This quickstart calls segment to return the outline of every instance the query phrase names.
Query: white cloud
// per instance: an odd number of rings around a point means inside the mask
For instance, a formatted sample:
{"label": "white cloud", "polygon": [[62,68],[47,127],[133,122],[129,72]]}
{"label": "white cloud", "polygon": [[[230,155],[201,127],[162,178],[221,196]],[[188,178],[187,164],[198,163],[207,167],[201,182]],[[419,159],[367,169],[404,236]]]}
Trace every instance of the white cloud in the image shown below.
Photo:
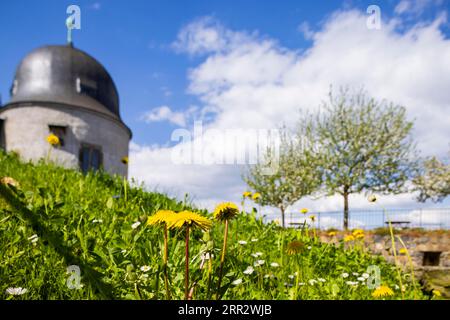
{"label": "white cloud", "polygon": [[398,3],[394,10],[396,14],[412,14],[417,16],[422,14],[426,8],[432,5],[440,5],[442,2],[442,0],[403,0]]}
{"label": "white cloud", "polygon": [[244,32],[234,32],[225,28],[222,24],[212,17],[206,16],[192,22],[185,26],[179,33],[176,41],[171,45],[177,52],[185,52],[191,55],[195,55],[220,52],[229,51],[241,44],[244,44],[252,36]]}
{"label": "white cloud", "polygon": [[305,22],[302,22],[298,27],[298,31],[303,34],[303,35],[306,40],[310,40],[313,39],[314,33],[314,31],[310,28],[309,23]]}
{"label": "white cloud", "polygon": [[[200,19],[182,29],[174,46],[180,51],[205,55],[204,60],[189,72],[189,92],[199,98],[202,104],[198,114],[214,114],[206,127],[218,129],[241,128],[277,128],[283,123],[290,125],[294,124],[300,112],[316,109],[325,98],[331,83],[335,88],[343,85],[364,86],[371,96],[386,99],[405,106],[410,118],[415,120],[414,136],[424,155],[434,154],[442,156],[448,151],[450,131],[450,65],[447,60],[450,55],[450,41],[439,29],[445,21],[443,14],[431,23],[419,23],[400,33],[396,28],[399,17],[384,22],[381,30],[369,30],[366,26],[367,16],[362,12],[350,10],[334,13],[321,29],[310,35],[314,41],[307,51],[285,49],[275,40],[245,31],[231,31],[210,18]],[[210,207],[218,200],[238,200],[242,191],[247,188],[240,178],[241,166],[174,166],[170,160],[171,148],[157,149],[143,146],[132,150],[130,174],[143,179],[151,186],[157,185],[165,189],[178,190],[173,194],[182,195],[185,191],[194,196],[198,204]],[[308,199],[302,200],[301,205],[316,210],[341,210],[343,201],[338,196],[315,201]],[[149,119],[165,119],[181,125],[190,125],[186,118],[167,107],[150,113]],[[386,197],[385,202],[392,206],[416,206],[412,195],[407,195]],[[351,207],[367,207],[365,196],[356,195],[350,202]]]}
{"label": "white cloud", "polygon": [[411,2],[406,0],[401,0],[398,5],[394,9],[397,14],[401,14],[407,11],[410,7]]}
{"label": "white cloud", "polygon": [[172,111],[169,107],[164,105],[153,109],[147,112],[142,115],[141,119],[148,123],[155,122],[167,121],[174,124],[182,127],[186,126],[186,121],[193,112],[195,112],[196,108],[190,108],[185,112],[180,112]]}

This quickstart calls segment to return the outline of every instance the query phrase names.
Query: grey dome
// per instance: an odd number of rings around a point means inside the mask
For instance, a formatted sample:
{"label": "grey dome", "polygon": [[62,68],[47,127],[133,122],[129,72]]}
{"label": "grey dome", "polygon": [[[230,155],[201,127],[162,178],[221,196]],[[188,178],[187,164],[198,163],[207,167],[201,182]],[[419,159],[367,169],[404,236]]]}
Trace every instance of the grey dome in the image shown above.
{"label": "grey dome", "polygon": [[99,112],[114,118],[120,120],[118,92],[110,75],[100,63],[88,54],[70,45],[46,46],[34,50],[23,59],[17,68],[11,91],[11,100],[8,105],[12,105],[29,102],[58,103],[84,108]]}

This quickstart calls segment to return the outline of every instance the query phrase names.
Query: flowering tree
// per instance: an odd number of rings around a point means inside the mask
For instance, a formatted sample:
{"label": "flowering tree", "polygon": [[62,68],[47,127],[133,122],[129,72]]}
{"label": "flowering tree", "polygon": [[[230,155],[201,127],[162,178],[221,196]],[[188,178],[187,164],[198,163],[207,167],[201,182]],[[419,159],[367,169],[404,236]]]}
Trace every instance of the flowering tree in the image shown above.
{"label": "flowering tree", "polygon": [[309,122],[307,132],[310,140],[314,140],[319,150],[322,176],[324,183],[323,188],[327,195],[340,194],[344,200],[344,228],[348,229],[349,194],[364,192],[399,193],[406,191],[405,183],[413,177],[416,169],[415,154],[415,148],[410,135],[413,123],[406,120],[406,111],[404,107],[366,97],[365,91],[360,91],[350,94],[348,89],[341,89],[339,95],[335,96],[330,92],[329,101],[324,103],[321,112]]}
{"label": "flowering tree", "polygon": [[[262,205],[267,205],[276,207],[280,209],[282,220],[282,226],[285,227],[285,213],[287,208],[292,205],[303,197],[311,194],[318,189],[321,183],[320,174],[312,151],[312,147],[305,138],[304,134],[294,137],[283,134],[280,139],[280,152],[276,154],[268,150],[265,155],[264,163],[251,166],[243,178],[250,188],[251,188],[261,195],[256,201]],[[276,163],[276,169],[272,174],[267,174],[266,169],[266,164],[272,164]]]}
{"label": "flowering tree", "polygon": [[424,161],[419,175],[414,178],[413,182],[415,186],[415,191],[419,191],[418,201],[423,202],[429,199],[436,202],[442,201],[446,196],[450,195],[450,164],[445,164],[435,157],[433,157]]}

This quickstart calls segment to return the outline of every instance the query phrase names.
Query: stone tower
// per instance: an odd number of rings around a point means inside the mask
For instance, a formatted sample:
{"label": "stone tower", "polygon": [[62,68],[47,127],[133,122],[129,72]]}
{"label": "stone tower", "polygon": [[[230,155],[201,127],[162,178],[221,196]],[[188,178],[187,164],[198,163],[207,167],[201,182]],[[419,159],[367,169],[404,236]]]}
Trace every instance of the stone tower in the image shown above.
{"label": "stone tower", "polygon": [[[0,146],[6,150],[18,152],[23,159],[35,161],[47,157],[61,165],[70,168],[79,168],[84,172],[101,168],[110,173],[127,176],[127,165],[129,144],[132,134],[120,117],[118,92],[110,75],[100,63],[88,54],[69,45],[45,46],[34,50],[23,59],[17,68],[11,89],[11,100],[0,109]],[[58,136],[61,144],[53,146],[48,143],[47,138],[51,133]]]}

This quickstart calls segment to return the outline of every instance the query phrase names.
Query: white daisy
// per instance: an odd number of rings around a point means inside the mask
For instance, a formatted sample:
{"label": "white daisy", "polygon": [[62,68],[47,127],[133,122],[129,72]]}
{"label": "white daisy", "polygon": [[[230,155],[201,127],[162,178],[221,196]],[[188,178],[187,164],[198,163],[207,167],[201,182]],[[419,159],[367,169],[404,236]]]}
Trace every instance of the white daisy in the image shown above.
{"label": "white daisy", "polygon": [[254,268],[252,266],[248,266],[247,269],[242,273],[249,275],[253,273],[254,272]]}
{"label": "white daisy", "polygon": [[310,246],[308,246],[307,249],[310,250],[313,248]]}
{"label": "white daisy", "polygon": [[128,251],[125,249],[124,249],[120,251],[122,252],[120,253],[124,254]]}
{"label": "white daisy", "polygon": [[317,280],[313,279],[311,279],[307,282],[311,285],[315,285],[313,284],[317,283]]}
{"label": "white daisy", "polygon": [[20,287],[16,288],[13,288],[11,287],[6,289],[6,293],[8,293],[10,295],[21,295],[25,294],[28,290],[28,289]]}
{"label": "white daisy", "polygon": [[144,265],[145,266],[141,266],[140,269],[141,271],[146,272],[150,271],[151,270],[150,266]]}
{"label": "white daisy", "polygon": [[254,264],[254,266],[258,267],[259,266],[263,265],[265,262],[265,260],[257,260]]}
{"label": "white daisy", "polygon": [[279,267],[279,264],[275,262],[274,262],[270,264],[272,268],[273,267],[275,268]]}
{"label": "white daisy", "polygon": [[247,243],[247,241],[241,240],[237,242],[242,245],[246,245]]}
{"label": "white daisy", "polygon": [[355,272],[351,273],[355,276],[359,276],[359,273]]}
{"label": "white daisy", "polygon": [[304,286],[306,284],[303,282],[299,282],[299,286]]}
{"label": "white daisy", "polygon": [[342,273],[341,277],[342,276],[344,278],[348,278],[349,276],[349,274],[347,273]]}
{"label": "white daisy", "polygon": [[132,229],[134,229],[138,228],[141,224],[142,223],[138,221],[136,222],[131,225]]}
{"label": "white daisy", "polygon": [[238,279],[234,281],[231,283],[234,285],[239,285],[244,281],[242,279]]}
{"label": "white daisy", "polygon": [[287,276],[291,279],[294,279],[295,276],[293,275],[289,275]]}
{"label": "white daisy", "polygon": [[327,281],[323,278],[318,278],[317,280],[321,282],[325,282]]}
{"label": "white daisy", "polygon": [[366,280],[364,277],[358,277],[357,280],[363,282]]}
{"label": "white daisy", "polygon": [[260,252],[256,252],[256,254],[255,252],[256,256],[261,256],[264,254]]}
{"label": "white daisy", "polygon": [[366,279],[367,279],[371,276],[369,274],[365,273],[363,273],[362,276],[363,277]]}
{"label": "white daisy", "polygon": [[252,238],[251,240],[252,242],[256,242],[260,239],[254,238]]}

